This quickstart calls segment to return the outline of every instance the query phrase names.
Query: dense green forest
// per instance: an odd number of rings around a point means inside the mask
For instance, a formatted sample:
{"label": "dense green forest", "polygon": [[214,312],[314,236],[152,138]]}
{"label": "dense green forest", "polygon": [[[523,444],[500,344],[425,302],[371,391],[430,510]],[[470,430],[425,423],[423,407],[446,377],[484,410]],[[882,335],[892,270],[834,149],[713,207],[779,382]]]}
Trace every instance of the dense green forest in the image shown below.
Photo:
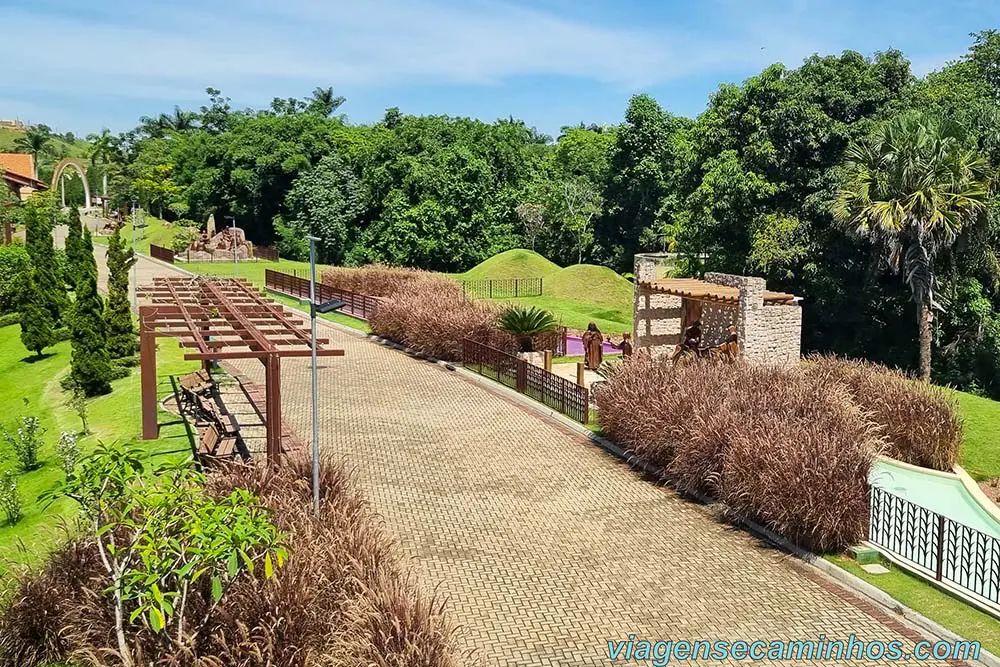
{"label": "dense green forest", "polygon": [[916,111],[950,124],[944,154],[1000,166],[997,107],[1000,96],[1000,33],[988,31],[973,35],[967,55],[922,78],[914,75],[904,54],[890,50],[867,57],[854,52],[809,58],[795,70],[775,64],[741,84],[722,84],[696,119],[675,116],[646,94],[629,99],[622,123],[614,126],[568,125],[553,139],[511,117],[491,123],[445,116],[410,116],[393,107],[375,124],[353,124],[340,112],[345,100],[328,87],[305,99],[275,99],[267,110],[236,110],[221,92],[210,88],[205,106],[144,119],[123,135],[95,137],[95,152],[110,174],[111,191],[120,207],[134,199],[162,217],[203,221],[208,215],[233,216],[254,242],[276,244],[287,258],[304,257],[307,231],[322,237],[321,261],[335,264],[390,263],[458,273],[510,247],[531,247],[561,265],[590,261],[628,273],[636,251],[669,250],[688,258],[688,271],[719,270],[766,276],[771,286],[804,296],[805,349],[831,351],[917,369],[917,302],[933,306],[934,380],[1000,397],[1000,260],[995,253],[1000,227],[991,175],[986,202],[928,245],[918,233],[916,244],[893,246],[927,252],[918,268],[928,275],[920,288],[909,265],[887,266],[888,237],[846,223],[834,206],[847,181],[867,175],[844,157],[852,143],[864,145],[891,121]]}

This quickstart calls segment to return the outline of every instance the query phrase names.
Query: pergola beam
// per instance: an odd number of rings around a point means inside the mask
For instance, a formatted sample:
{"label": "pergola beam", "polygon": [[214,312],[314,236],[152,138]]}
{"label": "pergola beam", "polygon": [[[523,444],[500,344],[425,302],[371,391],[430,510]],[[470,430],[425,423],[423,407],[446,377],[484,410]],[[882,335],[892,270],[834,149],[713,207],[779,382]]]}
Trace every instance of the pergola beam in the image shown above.
{"label": "pergola beam", "polygon": [[[148,302],[139,308],[143,420],[143,439],[157,438],[156,403],[155,340],[159,337],[177,338],[181,346],[195,350],[184,355],[185,360],[210,361],[244,359],[259,359],[265,366],[265,422],[268,462],[277,463],[281,453],[280,358],[311,357],[313,344],[310,333],[302,329],[304,321],[287,313],[282,306],[265,297],[244,279],[156,277],[152,285],[140,287],[137,294]],[[318,347],[330,343],[327,338],[315,340],[317,357],[343,356],[343,350]]]}

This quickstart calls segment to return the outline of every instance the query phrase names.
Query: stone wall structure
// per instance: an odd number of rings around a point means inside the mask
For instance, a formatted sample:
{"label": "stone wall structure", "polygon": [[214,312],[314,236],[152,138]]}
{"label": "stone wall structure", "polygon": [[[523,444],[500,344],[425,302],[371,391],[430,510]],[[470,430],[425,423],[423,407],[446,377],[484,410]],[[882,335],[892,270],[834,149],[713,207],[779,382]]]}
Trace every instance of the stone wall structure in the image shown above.
{"label": "stone wall structure", "polygon": [[713,346],[723,342],[728,326],[736,326],[741,357],[750,363],[761,365],[789,366],[797,362],[801,355],[801,332],[802,312],[797,298],[786,302],[765,299],[766,284],[763,278],[717,273],[706,273],[704,282],[738,289],[739,295],[738,304],[710,299],[696,299],[660,292],[649,285],[662,277],[657,275],[657,267],[666,256],[657,254],[635,255],[634,337],[636,348],[646,348],[654,355],[672,353],[680,343],[685,320],[685,309],[689,314],[688,319],[699,318],[702,323],[702,337],[704,345]]}

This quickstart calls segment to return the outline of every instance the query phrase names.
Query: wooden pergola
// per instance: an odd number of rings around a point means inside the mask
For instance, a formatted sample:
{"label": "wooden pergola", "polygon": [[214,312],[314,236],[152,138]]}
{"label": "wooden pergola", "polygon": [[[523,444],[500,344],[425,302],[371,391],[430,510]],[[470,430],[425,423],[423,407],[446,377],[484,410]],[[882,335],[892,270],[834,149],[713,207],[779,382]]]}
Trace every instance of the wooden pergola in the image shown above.
{"label": "wooden pergola", "polygon": [[[655,292],[691,299],[714,302],[729,305],[739,305],[740,292],[738,288],[721,285],[694,278],[679,278],[677,279],[662,279],[651,281],[641,281],[642,285]],[[763,297],[764,303],[779,304],[786,304],[793,303],[797,297],[791,294],[781,292],[765,291]]]}
{"label": "wooden pergola", "polygon": [[[281,435],[280,360],[284,357],[309,357],[312,352],[311,333],[303,327],[305,323],[263,295],[245,279],[196,277],[156,277],[152,284],[140,287],[136,295],[148,302],[139,307],[140,333],[140,363],[143,440],[158,438],[157,408],[156,337],[171,337],[179,339],[181,346],[195,350],[185,354],[185,359],[203,361],[207,367],[211,361],[239,359],[259,359],[265,368],[265,415],[267,459],[269,463],[278,463],[281,452]],[[330,342],[326,339],[317,339],[317,356],[343,356],[344,350],[319,347]]]}

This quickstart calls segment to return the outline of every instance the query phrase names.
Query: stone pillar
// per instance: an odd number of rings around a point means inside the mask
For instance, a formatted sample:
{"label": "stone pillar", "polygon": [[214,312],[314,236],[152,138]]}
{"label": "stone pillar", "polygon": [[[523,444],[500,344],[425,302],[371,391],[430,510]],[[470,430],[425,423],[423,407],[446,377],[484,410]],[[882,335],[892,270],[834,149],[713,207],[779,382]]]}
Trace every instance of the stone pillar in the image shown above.
{"label": "stone pillar", "polygon": [[739,303],[739,313],[737,323],[737,330],[744,358],[750,363],[761,364],[768,363],[766,356],[768,329],[765,319],[763,297],[766,286],[765,279],[753,277],[741,277],[738,286],[740,292]]}
{"label": "stone pillar", "polygon": [[656,263],[653,258],[638,254],[634,258],[634,297],[633,338],[637,346],[642,345],[641,341],[649,334],[649,323],[645,316],[650,307],[648,291],[642,289],[640,283],[644,281],[652,281],[656,279]]}

